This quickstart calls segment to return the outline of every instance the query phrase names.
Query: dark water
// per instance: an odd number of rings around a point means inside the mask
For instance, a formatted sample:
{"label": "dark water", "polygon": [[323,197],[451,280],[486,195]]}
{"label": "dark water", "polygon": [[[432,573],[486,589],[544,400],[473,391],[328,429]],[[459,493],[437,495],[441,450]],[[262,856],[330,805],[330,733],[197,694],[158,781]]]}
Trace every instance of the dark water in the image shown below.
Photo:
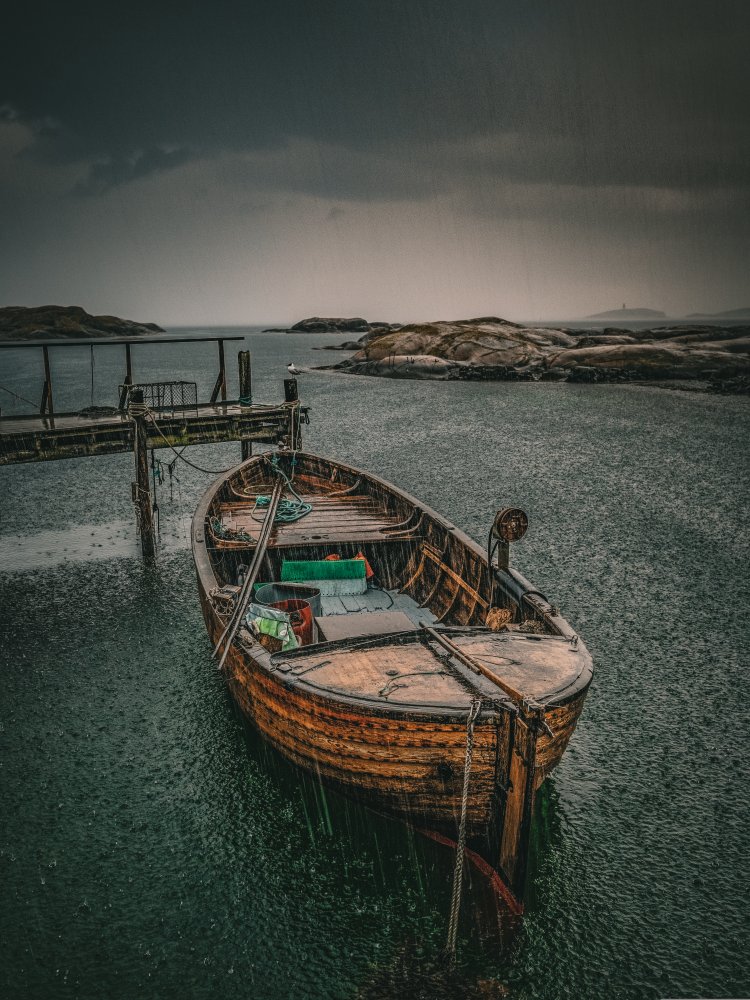
{"label": "dark water", "polygon": [[[481,541],[497,505],[513,501],[529,511],[531,531],[513,552],[516,565],[558,604],[587,641],[597,664],[595,681],[570,750],[540,796],[527,915],[521,928],[488,926],[478,884],[462,925],[459,968],[451,980],[434,963],[445,933],[452,858],[447,851],[327,794],[270,755],[236,718],[212,662],[197,603],[186,529],[190,514],[209,477],[183,466],[159,495],[164,543],[157,569],[140,564],[129,499],[132,459],[123,455],[0,470],[4,506],[0,543],[2,634],[0,717],[0,994],[10,997],[320,998],[496,996],[499,982],[515,997],[559,998],[745,996],[750,992],[748,702],[747,400],[633,387],[407,383],[312,374],[300,378],[302,396],[313,408],[306,446],[378,472],[426,500]],[[309,350],[331,336],[250,336],[258,401],[277,401],[287,361],[314,365],[337,357]],[[161,347],[138,348],[135,376],[186,375],[200,365],[204,390],[216,379],[209,347],[182,348],[176,366]],[[88,353],[71,351],[57,364],[58,407],[90,404]],[[41,374],[29,363],[3,352],[0,383],[37,399]],[[102,347],[95,357],[95,402],[111,403],[122,360]],[[217,469],[237,460],[239,445],[190,450],[191,459]]]}

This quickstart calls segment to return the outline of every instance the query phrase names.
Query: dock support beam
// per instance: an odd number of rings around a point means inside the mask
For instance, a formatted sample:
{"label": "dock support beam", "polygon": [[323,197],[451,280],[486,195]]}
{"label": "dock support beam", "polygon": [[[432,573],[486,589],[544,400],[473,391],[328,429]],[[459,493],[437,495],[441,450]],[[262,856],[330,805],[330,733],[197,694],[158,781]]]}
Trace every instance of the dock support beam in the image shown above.
{"label": "dock support beam", "polygon": [[142,390],[134,390],[130,395],[131,402],[130,413],[134,426],[134,449],[136,480],[133,484],[133,501],[136,507],[143,557],[148,562],[154,562],[156,555],[156,535],[150,490],[148,458],[146,418]]}
{"label": "dock support beam", "polygon": [[[242,407],[250,407],[252,404],[252,381],[251,356],[249,351],[239,351],[238,356],[239,378],[239,402]],[[252,455],[252,441],[241,440],[241,455],[242,461],[248,460]]]}

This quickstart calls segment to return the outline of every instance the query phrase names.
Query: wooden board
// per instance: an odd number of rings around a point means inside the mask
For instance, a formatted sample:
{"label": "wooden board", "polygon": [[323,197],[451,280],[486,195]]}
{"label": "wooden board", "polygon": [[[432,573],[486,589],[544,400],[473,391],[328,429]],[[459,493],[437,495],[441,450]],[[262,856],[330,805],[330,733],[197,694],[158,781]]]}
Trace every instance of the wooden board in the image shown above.
{"label": "wooden board", "polygon": [[368,636],[389,634],[394,632],[413,631],[415,626],[412,620],[403,612],[395,611],[363,612],[324,616],[316,619],[322,641],[333,641],[358,636]]}

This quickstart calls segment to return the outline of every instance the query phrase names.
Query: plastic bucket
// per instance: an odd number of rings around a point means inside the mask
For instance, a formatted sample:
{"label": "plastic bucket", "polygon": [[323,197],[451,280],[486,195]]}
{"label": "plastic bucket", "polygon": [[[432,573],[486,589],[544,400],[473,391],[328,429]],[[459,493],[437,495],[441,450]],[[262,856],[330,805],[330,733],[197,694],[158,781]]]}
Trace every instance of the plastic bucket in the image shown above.
{"label": "plastic bucket", "polygon": [[311,605],[313,616],[320,616],[322,612],[322,605],[320,589],[302,584],[269,583],[256,584],[254,599],[256,603],[269,606],[274,605],[278,602],[296,599],[306,601]]}
{"label": "plastic bucket", "polygon": [[269,606],[282,610],[290,615],[292,627],[301,645],[307,645],[314,642],[314,625],[312,608],[308,601],[297,599],[288,600],[275,602]]}

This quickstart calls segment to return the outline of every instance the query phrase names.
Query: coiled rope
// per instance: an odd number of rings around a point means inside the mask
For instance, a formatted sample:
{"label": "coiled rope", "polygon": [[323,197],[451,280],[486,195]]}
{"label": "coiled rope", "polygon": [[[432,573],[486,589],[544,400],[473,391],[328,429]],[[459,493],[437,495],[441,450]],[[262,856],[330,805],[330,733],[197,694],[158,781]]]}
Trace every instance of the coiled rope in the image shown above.
{"label": "coiled rope", "polygon": [[[283,498],[279,501],[274,522],[285,523],[293,523],[305,516],[313,510],[312,505],[302,499],[293,487],[292,482],[295,467],[297,463],[295,450],[292,455],[292,480],[279,467],[278,461],[275,455],[270,460],[275,473],[284,480],[288,491],[294,496],[294,500]],[[257,495],[252,513],[253,517],[256,510],[267,508],[272,498],[266,495]]]}
{"label": "coiled rope", "polygon": [[455,964],[456,946],[460,909],[466,839],[466,821],[471,767],[472,765],[474,726],[482,706],[482,699],[474,698],[471,704],[467,721],[467,734],[461,808],[451,904],[445,953],[450,965]]}

